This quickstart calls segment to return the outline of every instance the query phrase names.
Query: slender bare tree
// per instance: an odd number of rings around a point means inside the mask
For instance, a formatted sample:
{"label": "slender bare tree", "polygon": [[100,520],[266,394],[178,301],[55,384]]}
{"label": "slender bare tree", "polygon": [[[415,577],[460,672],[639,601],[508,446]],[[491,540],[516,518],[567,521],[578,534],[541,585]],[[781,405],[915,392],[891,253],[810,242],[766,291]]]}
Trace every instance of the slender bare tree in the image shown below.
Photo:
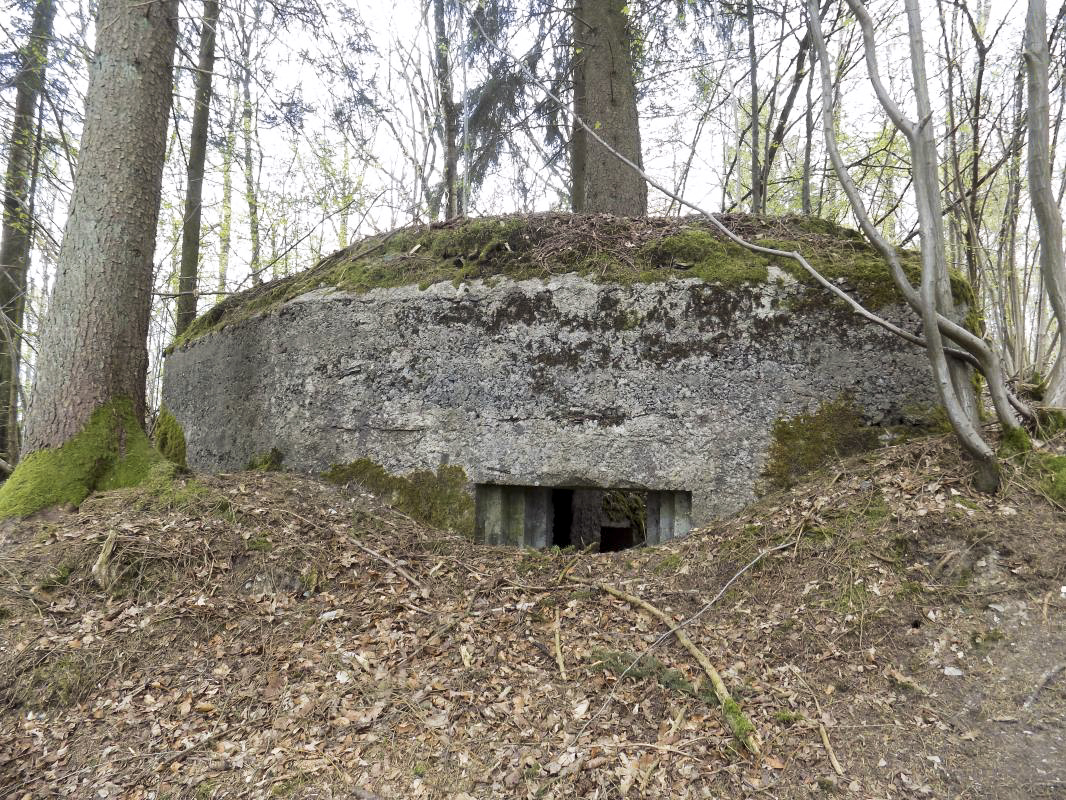
{"label": "slender bare tree", "polygon": [[194,107],[187,168],[187,185],[184,211],[175,334],[180,335],[191,323],[196,316],[198,276],[200,263],[200,240],[203,185],[207,151],[215,51],[216,30],[219,17],[219,0],[205,0],[194,92]]}
{"label": "slender bare tree", "polygon": [[1046,5],[1044,0],[1029,0],[1025,32],[1024,50],[1027,78],[1028,177],[1030,197],[1039,232],[1040,267],[1048,297],[1060,332],[1058,351],[1053,364],[1044,398],[1045,404],[1057,408],[1066,408],[1066,347],[1061,336],[1066,329],[1066,260],[1063,249],[1062,217],[1052,185],[1051,168],[1049,72],[1050,58],[1046,27]]}

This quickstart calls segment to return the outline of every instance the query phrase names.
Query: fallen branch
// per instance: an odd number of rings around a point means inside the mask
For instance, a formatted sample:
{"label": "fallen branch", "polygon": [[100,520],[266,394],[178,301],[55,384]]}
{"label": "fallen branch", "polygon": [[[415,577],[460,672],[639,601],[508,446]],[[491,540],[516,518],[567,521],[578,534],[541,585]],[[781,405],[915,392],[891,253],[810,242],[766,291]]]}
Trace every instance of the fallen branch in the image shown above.
{"label": "fallen branch", "polygon": [[720,703],[725,721],[733,736],[752,753],[758,755],[760,751],[758,736],[752,724],[729,693],[720,675],[704,652],[679,628],[670,616],[647,601],[606,584],[592,584],[595,588],[640,608],[651,614],[669,626],[680,644],[685,647],[698,663],[710,681],[716,697]]}
{"label": "fallen branch", "polygon": [[[423,598],[429,598],[428,588],[394,561],[380,553],[360,543],[354,536],[350,536],[350,541],[360,550],[388,566],[418,589]],[[307,524],[320,529],[328,529],[327,527],[287,509],[282,509],[286,512]]]}
{"label": "fallen branch", "polygon": [[111,561],[117,538],[117,531],[112,530],[108,535],[92,568],[91,573],[95,581],[103,591],[110,591],[115,582],[116,576]]}
{"label": "fallen branch", "polygon": [[1046,672],[1038,684],[1021,706],[1027,710],[1035,701],[1038,695],[1061,673],[1066,669],[1066,661],[1055,666]]}
{"label": "fallen branch", "polygon": [[568,680],[567,674],[561,648],[560,619],[560,611],[556,609],[554,632],[555,656],[561,678],[564,682]]}
{"label": "fallen branch", "polygon": [[819,723],[818,728],[821,739],[829,760],[834,770],[838,776],[844,776],[844,770],[836,756],[829,739],[827,731],[823,723]]}

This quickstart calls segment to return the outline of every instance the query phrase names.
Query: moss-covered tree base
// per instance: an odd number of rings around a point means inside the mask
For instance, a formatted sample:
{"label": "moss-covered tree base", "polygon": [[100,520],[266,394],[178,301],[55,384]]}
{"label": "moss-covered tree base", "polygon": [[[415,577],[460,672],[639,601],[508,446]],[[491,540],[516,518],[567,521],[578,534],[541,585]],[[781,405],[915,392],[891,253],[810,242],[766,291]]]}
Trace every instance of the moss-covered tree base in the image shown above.
{"label": "moss-covered tree base", "polygon": [[134,414],[132,405],[128,399],[120,397],[95,410],[82,432],[58,448],[37,451],[25,457],[0,489],[0,518],[21,517],[52,506],[67,505],[78,506],[91,492],[139,485],[146,477],[152,467],[164,458],[152,445]]}
{"label": "moss-covered tree base", "polygon": [[183,430],[179,422],[164,406],[160,411],[155,428],[155,437],[156,445],[161,454],[169,461],[183,469],[187,468],[186,442]]}

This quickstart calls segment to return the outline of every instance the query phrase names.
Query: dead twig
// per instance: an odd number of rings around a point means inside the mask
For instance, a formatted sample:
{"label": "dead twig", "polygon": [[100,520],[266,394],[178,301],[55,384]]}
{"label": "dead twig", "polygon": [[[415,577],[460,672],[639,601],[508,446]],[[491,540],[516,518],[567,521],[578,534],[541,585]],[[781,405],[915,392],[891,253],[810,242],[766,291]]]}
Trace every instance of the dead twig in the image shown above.
{"label": "dead twig", "polygon": [[754,727],[731,696],[720,675],[707,656],[667,614],[642,598],[627,593],[607,584],[593,584],[595,588],[640,608],[656,617],[669,626],[680,644],[685,647],[701,667],[710,681],[716,697],[720,703],[727,726],[738,741],[742,743],[751,753],[758,755],[760,751],[758,737]]}
{"label": "dead twig", "polygon": [[561,648],[560,617],[560,612],[556,608],[554,631],[555,655],[561,678],[564,682],[568,680],[567,674]]}
{"label": "dead twig", "polygon": [[1045,673],[1038,684],[1023,703],[1021,707],[1028,709],[1035,701],[1038,695],[1061,673],[1066,669],[1066,661],[1053,667]]}

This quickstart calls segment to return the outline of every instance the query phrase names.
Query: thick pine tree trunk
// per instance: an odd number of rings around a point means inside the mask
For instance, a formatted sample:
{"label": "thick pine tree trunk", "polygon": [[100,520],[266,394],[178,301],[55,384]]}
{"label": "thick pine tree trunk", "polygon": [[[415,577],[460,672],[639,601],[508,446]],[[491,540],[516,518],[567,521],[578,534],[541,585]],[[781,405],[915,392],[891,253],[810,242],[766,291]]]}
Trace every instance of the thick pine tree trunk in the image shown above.
{"label": "thick pine tree trunk", "polygon": [[202,196],[209,128],[209,114],[212,95],[212,82],[215,53],[216,30],[219,14],[219,0],[205,0],[203,20],[195,85],[194,109],[188,157],[187,184],[183,222],[182,242],[176,320],[176,335],[180,335],[191,323],[196,316],[202,206]]}
{"label": "thick pine tree trunk", "polygon": [[16,406],[22,320],[33,222],[30,215],[32,172],[36,139],[34,115],[43,86],[55,11],[54,0],[37,0],[29,40],[20,55],[20,68],[15,79],[16,91],[14,119],[7,150],[8,160],[4,188],[2,228],[0,232],[0,341],[0,456],[12,463],[17,460],[19,447],[16,425]]}
{"label": "thick pine tree trunk", "polygon": [[177,0],[144,4],[133,0],[99,0],[96,49],[91,66],[79,160],[71,204],[59,258],[56,283],[38,346],[37,378],[26,420],[25,458],[0,491],[0,516],[26,513],[57,502],[79,502],[84,495],[101,486],[131,485],[140,481],[155,458],[143,431],[152,268],[172,85],[177,9]]}
{"label": "thick pine tree trunk", "polygon": [[[624,0],[577,0],[572,15],[574,46],[574,112],[617,151],[638,165],[642,165],[639,125],[630,34]],[[571,164],[572,172],[571,205],[574,212],[605,213],[627,216],[644,216],[647,212],[647,187],[642,177],[624,165],[575,123],[571,143]]]}

